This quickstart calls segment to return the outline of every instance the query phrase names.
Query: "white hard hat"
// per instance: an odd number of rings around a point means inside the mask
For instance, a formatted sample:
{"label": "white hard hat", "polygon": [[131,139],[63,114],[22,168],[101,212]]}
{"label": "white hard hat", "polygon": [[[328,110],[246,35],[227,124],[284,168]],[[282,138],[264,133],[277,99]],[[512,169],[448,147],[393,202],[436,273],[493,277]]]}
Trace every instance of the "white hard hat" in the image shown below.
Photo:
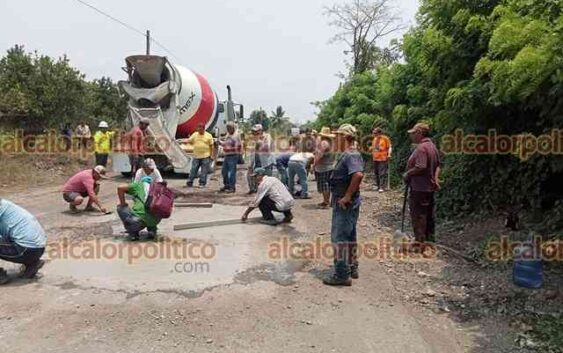
{"label": "white hard hat", "polygon": [[109,126],[107,122],[106,121],[102,121],[100,122],[98,127],[101,128],[109,128]]}

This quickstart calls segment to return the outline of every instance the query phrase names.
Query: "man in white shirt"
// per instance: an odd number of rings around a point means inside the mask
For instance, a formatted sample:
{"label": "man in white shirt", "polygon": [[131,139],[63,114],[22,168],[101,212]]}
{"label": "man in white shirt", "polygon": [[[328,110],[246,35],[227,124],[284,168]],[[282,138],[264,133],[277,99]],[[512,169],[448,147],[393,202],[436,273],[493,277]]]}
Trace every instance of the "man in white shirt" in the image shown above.
{"label": "man in white shirt", "polygon": [[246,222],[250,213],[255,209],[259,208],[262,214],[263,218],[260,223],[274,226],[279,224],[272,213],[273,211],[283,213],[285,217],[281,223],[291,223],[293,216],[291,210],[295,202],[292,196],[288,191],[285,185],[277,178],[268,176],[267,171],[263,168],[256,168],[253,175],[258,185],[256,196],[254,200],[242,216],[242,221]]}
{"label": "man in white shirt", "polygon": [[288,184],[289,192],[294,196],[295,176],[297,175],[301,187],[301,191],[298,197],[304,199],[309,199],[310,197],[308,193],[308,179],[309,169],[313,162],[315,157],[312,153],[306,152],[299,152],[291,156],[288,163],[288,173],[289,179]]}
{"label": "man in white shirt", "polygon": [[75,136],[79,139],[80,143],[80,145],[84,148],[88,148],[89,146],[92,135],[91,136],[91,131],[88,125],[83,121],[81,121],[75,130]]}
{"label": "man in white shirt", "polygon": [[154,182],[158,183],[162,183],[163,179],[158,169],[154,160],[148,157],[143,163],[142,168],[138,169],[135,175],[134,182],[140,182],[143,177],[147,176],[151,177]]}

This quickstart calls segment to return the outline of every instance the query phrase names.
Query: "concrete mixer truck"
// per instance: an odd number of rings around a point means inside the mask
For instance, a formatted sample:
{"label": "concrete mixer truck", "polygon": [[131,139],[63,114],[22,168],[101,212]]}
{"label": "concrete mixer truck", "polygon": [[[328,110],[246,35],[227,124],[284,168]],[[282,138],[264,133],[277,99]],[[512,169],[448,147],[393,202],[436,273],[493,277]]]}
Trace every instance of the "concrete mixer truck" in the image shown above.
{"label": "concrete mixer truck", "polygon": [[[149,132],[151,146],[149,155],[144,156],[154,158],[160,170],[172,170],[177,173],[189,173],[191,166],[191,149],[186,140],[200,124],[205,124],[206,128],[216,139],[226,132],[226,125],[228,121],[241,122],[244,118],[244,109],[242,105],[233,103],[230,86],[227,86],[228,96],[227,101],[219,101],[217,95],[205,77],[184,67],[173,64],[166,57],[150,55],[127,56],[126,65],[123,69],[128,74],[128,80],[119,82],[119,88],[129,99],[129,110],[126,124],[128,130],[139,123],[140,119],[147,118],[151,121]],[[127,175],[131,170],[127,149],[117,148],[112,157],[114,171]]]}

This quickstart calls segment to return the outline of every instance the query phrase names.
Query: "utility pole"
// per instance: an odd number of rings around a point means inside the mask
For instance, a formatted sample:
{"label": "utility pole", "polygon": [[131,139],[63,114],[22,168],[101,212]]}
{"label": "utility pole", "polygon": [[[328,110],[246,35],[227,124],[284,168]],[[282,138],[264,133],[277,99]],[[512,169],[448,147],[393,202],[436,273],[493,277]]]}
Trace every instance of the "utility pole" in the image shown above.
{"label": "utility pole", "polygon": [[147,30],[146,33],[146,55],[150,55],[150,30]]}

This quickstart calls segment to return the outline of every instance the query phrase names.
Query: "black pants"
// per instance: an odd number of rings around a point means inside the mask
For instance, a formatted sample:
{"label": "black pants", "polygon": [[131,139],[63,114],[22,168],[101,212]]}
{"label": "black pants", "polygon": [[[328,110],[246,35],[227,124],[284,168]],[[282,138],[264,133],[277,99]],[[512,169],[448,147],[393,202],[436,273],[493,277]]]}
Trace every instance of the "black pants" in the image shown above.
{"label": "black pants", "polygon": [[259,205],[259,208],[261,212],[264,219],[267,220],[271,220],[275,219],[275,218],[272,212],[274,211],[283,213],[285,217],[288,217],[292,215],[291,210],[283,211],[278,210],[278,209],[274,202],[266,195],[262,200]]}
{"label": "black pants", "polygon": [[388,161],[374,161],[374,171],[376,186],[381,189],[385,187],[387,179],[388,171]]}
{"label": "black pants", "polygon": [[435,224],[434,209],[434,193],[432,192],[411,191],[409,202],[413,230],[415,235],[415,240],[418,242],[423,243],[427,241],[434,241]]}
{"label": "black pants", "polygon": [[44,252],[45,248],[28,248],[20,246],[14,243],[0,241],[0,259],[10,262],[20,264],[28,265],[32,265],[38,262]]}
{"label": "black pants", "polygon": [[108,158],[108,154],[102,153],[95,153],[95,155],[96,165],[100,165],[106,167],[107,167]]}

